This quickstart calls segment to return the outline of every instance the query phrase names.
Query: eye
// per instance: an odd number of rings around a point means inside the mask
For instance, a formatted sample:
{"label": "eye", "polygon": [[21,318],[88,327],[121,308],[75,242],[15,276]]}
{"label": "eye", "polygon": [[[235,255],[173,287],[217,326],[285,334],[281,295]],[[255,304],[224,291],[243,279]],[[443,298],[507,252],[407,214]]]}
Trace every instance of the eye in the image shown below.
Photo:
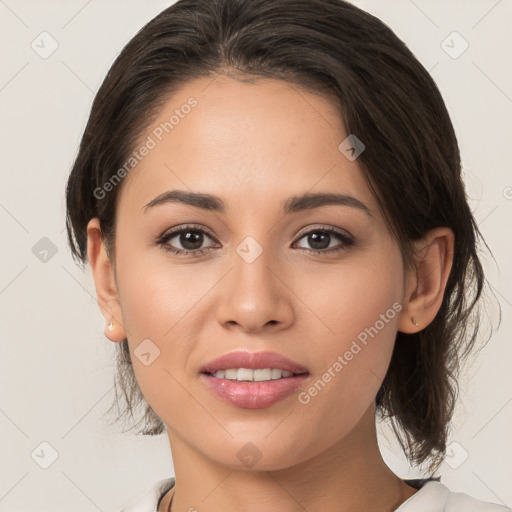
{"label": "eye", "polygon": [[158,238],[156,242],[158,244],[166,251],[174,254],[199,256],[211,250],[213,247],[206,247],[202,248],[205,239],[213,240],[213,237],[208,234],[204,229],[192,226],[184,226],[168,231]]}
{"label": "eye", "polygon": [[[353,239],[349,234],[342,230],[322,226],[322,227],[311,229],[300,236],[299,242],[304,239],[312,248],[303,247],[299,246],[300,249],[304,249],[315,254],[323,254],[337,252],[345,249],[354,243]],[[336,243],[332,244],[337,240],[338,242],[338,247],[333,249],[331,247],[336,246]]]}
{"label": "eye", "polygon": [[[156,244],[161,246],[165,251],[178,255],[185,255],[193,257],[200,256],[215,248],[215,246],[209,246],[203,247],[204,243],[211,239],[218,244],[214,237],[205,230],[196,226],[186,225],[167,231],[156,240]],[[316,254],[327,254],[342,251],[354,243],[353,238],[346,232],[340,229],[321,226],[302,233],[295,245],[304,239],[312,248],[303,247],[299,245],[298,248]],[[336,241],[338,241],[338,247],[336,247]]]}

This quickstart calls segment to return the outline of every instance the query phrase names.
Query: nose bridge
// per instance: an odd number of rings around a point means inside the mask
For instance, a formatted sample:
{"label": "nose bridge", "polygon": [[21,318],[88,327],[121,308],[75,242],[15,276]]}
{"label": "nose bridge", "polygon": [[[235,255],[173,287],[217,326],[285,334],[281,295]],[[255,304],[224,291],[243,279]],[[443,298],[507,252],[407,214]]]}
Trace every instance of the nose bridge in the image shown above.
{"label": "nose bridge", "polygon": [[236,250],[236,255],[233,259],[234,268],[232,277],[234,282],[234,287],[235,295],[238,295],[240,306],[246,305],[249,309],[254,306],[255,301],[259,301],[264,300],[266,304],[270,304],[282,290],[277,290],[276,287],[275,277],[269,268],[272,268],[273,252],[269,247],[264,247],[254,238],[249,236],[240,243]]}
{"label": "nose bridge", "polygon": [[264,247],[253,236],[248,236],[236,247],[232,261],[232,268],[221,294],[220,302],[217,310],[218,318],[221,323],[235,322],[245,329],[255,330],[269,323],[288,324],[292,319],[293,313],[289,290],[281,281],[278,274],[275,254],[272,249]]}

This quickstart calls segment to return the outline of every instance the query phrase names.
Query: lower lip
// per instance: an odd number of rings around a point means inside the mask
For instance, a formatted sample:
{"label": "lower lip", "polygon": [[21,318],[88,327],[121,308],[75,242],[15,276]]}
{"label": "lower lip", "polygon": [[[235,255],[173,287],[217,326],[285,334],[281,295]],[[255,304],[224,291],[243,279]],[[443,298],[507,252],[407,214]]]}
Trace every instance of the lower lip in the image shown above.
{"label": "lower lip", "polygon": [[228,403],[242,408],[257,409],[268,407],[287,397],[303,385],[308,378],[310,374],[303,374],[290,377],[261,382],[236,381],[227,379],[213,377],[212,375],[203,373],[201,377],[209,387],[219,398]]}

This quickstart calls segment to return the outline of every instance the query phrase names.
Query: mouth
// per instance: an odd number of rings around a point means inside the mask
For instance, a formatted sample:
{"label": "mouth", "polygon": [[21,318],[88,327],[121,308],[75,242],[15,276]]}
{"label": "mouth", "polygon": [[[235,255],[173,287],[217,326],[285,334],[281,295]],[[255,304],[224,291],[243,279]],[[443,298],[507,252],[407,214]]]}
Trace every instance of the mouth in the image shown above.
{"label": "mouth", "polygon": [[236,351],[224,355],[203,366],[200,371],[201,379],[218,399],[237,407],[253,409],[260,409],[268,407],[288,397],[304,385],[311,375],[307,368],[284,356],[273,352],[258,352]]}

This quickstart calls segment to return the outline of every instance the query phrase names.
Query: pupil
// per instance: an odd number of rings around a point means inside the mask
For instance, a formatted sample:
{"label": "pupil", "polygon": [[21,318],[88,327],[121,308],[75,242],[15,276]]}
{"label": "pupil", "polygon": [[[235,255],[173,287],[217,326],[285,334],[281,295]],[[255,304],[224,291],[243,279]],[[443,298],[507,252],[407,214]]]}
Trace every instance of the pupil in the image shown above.
{"label": "pupil", "polygon": [[329,241],[330,236],[329,234],[320,232],[320,235],[319,233],[315,233],[311,234],[308,236],[309,242],[312,248],[317,249],[324,249],[328,247],[330,239]]}
{"label": "pupil", "polygon": [[203,237],[202,233],[195,231],[191,231],[180,234],[180,242],[186,250],[195,250],[201,247],[203,241],[202,237]]}

